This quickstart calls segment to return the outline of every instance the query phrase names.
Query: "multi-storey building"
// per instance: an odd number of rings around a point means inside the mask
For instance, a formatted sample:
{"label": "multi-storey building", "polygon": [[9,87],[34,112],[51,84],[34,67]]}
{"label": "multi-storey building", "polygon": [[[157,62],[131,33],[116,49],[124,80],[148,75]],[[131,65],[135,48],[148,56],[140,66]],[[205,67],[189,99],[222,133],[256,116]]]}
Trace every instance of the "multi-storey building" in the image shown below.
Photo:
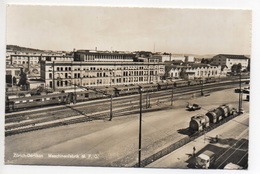
{"label": "multi-storey building", "polygon": [[164,73],[164,64],[159,62],[159,60],[156,61],[153,59],[147,61],[139,62],[134,62],[134,54],[125,53],[105,52],[100,52],[82,51],[82,50],[74,53],[74,61],[63,61],[47,60],[41,61],[41,79],[45,81],[45,86],[56,90],[73,87],[74,85],[85,86],[107,86],[137,84],[141,84],[154,82],[155,83],[160,81]]}
{"label": "multi-storey building", "polygon": [[189,66],[172,66],[169,72],[169,77],[174,79],[174,78],[178,79],[180,78],[191,79],[195,79],[214,78],[218,78],[226,75],[221,71],[221,66],[214,66],[203,64],[193,64]]}
{"label": "multi-storey building", "polygon": [[210,64],[216,65],[227,66],[229,72],[230,70],[231,72],[231,67],[236,64],[237,66],[240,63],[242,65],[242,69],[240,70],[244,70],[248,67],[249,63],[249,58],[243,55],[232,55],[224,54],[221,54],[217,55],[212,58],[212,63]]}
{"label": "multi-storey building", "polygon": [[97,62],[132,62],[135,57],[135,54],[130,53],[118,52],[116,51],[112,52],[104,51],[80,50],[76,51],[78,52],[74,52],[74,60],[76,61],[80,61]]}
{"label": "multi-storey building", "polygon": [[69,60],[70,62],[74,58],[63,55],[57,54],[48,54],[30,53],[18,53],[14,54],[9,54],[10,64],[15,65],[26,65],[39,64],[39,61],[44,60],[52,60],[50,59],[57,60]]}

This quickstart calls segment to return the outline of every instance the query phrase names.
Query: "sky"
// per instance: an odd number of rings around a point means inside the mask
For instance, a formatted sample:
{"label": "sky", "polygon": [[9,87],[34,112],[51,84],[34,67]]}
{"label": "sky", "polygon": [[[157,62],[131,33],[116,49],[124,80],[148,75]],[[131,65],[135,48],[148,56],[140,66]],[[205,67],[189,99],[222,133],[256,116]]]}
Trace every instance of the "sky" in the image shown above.
{"label": "sky", "polygon": [[8,5],[6,19],[6,44],[49,50],[58,50],[71,51],[74,49],[96,49],[100,50],[137,51],[145,51],[166,52],[176,54],[237,54],[250,55],[251,51],[251,10],[232,10],[198,9],[149,8],[107,7],[69,6],[48,6],[12,5]]}

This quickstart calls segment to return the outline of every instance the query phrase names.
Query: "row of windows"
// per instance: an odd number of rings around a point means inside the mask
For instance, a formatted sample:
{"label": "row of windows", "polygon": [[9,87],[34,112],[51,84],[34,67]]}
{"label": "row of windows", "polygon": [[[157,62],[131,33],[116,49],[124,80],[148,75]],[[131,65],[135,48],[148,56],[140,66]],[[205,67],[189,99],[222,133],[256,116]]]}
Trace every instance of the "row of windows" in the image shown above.
{"label": "row of windows", "polygon": [[90,58],[94,59],[92,58],[107,59],[134,59],[130,56],[122,55],[84,55],[84,57],[88,59]]}
{"label": "row of windows", "polygon": [[[55,81],[56,86],[59,87],[64,87],[73,86],[75,84],[79,86],[94,85],[102,84],[107,85],[122,83],[122,82],[124,83],[141,82],[147,82],[149,79],[148,77],[131,77],[129,78],[120,78],[112,79],[111,81],[107,80],[99,79],[93,80],[89,80],[86,82],[78,82],[72,83],[69,81]],[[51,80],[48,85],[52,88],[53,83]],[[149,80],[153,80],[153,78],[149,78],[151,79]]]}
{"label": "row of windows", "polygon": [[[29,57],[20,56],[22,57],[17,56],[19,57],[12,57],[13,59],[24,60],[29,59]],[[38,60],[40,58],[38,57],[30,57],[31,60]]]}
{"label": "row of windows", "polygon": [[208,76],[216,74],[215,75],[219,74],[218,73],[216,70],[214,74],[214,71],[203,71],[205,72],[201,71],[197,71],[197,75],[199,76],[203,76],[203,72],[205,77],[207,74]]}
{"label": "row of windows", "polygon": [[[13,61],[13,64],[28,64],[28,61]],[[38,64],[38,61],[30,61],[31,64]]]}
{"label": "row of windows", "polygon": [[[158,72],[156,71],[151,71],[148,73],[148,71],[131,71],[127,72],[123,72],[123,74],[117,74],[114,72],[110,72],[109,74],[104,72],[102,74],[102,72],[87,74],[82,74],[82,77],[80,73],[74,73],[74,78],[85,78],[102,77],[106,77],[123,76],[147,76],[148,74],[150,75],[158,75]],[[67,78],[71,78],[71,74],[73,73],[58,73],[56,74],[57,78],[63,78],[63,77]],[[52,73],[49,73],[49,79],[52,79]]]}
{"label": "row of windows", "polygon": [[[150,66],[144,66],[146,67],[141,66],[137,67],[138,66],[124,67],[111,68],[95,67],[83,68],[82,70],[107,70],[111,71],[120,70],[143,70],[148,69],[157,68],[157,65],[153,66],[152,65]],[[72,68],[70,67],[62,67],[54,66],[56,67],[56,71],[71,71]],[[80,67],[78,67],[76,68],[72,69],[75,71],[79,70],[77,71],[80,71],[81,70]],[[50,70],[52,70],[51,66],[49,69]],[[163,69],[163,67],[160,68]]]}

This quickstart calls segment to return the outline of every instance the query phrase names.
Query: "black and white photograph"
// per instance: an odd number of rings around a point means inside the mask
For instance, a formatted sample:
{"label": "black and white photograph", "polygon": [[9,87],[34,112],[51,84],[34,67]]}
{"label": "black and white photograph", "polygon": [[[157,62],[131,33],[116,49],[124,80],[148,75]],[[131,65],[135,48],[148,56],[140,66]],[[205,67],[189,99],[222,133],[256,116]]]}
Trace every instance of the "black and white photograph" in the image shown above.
{"label": "black and white photograph", "polygon": [[250,166],[249,156],[250,102],[250,79],[252,31],[252,11],[248,9],[165,8],[147,7],[131,7],[38,5],[7,4],[6,9],[5,94],[4,139],[4,165],[97,167],[162,169],[241,170],[247,171]]}

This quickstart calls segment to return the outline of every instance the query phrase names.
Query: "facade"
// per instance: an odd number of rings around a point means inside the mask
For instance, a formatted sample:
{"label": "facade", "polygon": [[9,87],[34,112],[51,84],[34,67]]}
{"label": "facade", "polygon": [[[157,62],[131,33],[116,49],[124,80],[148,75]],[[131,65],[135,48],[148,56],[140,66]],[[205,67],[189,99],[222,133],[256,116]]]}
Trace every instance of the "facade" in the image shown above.
{"label": "facade", "polygon": [[173,79],[178,79],[182,78],[187,79],[197,79],[214,78],[218,78],[224,76],[224,75],[221,70],[221,66],[214,66],[203,64],[192,64],[194,65],[186,66],[172,66],[171,70],[169,72],[169,77]]}
{"label": "facade", "polygon": [[164,74],[165,68],[164,64],[159,62],[159,59],[153,58],[136,58],[134,54],[129,53],[109,52],[94,51],[84,50],[80,50],[73,53],[74,57],[74,61],[62,60],[57,61],[53,59],[49,60],[42,60],[40,64],[41,79],[45,82],[45,87],[54,89],[55,90],[61,90],[67,88],[72,88],[74,85],[79,86],[103,86],[126,85],[136,84],[155,83],[159,82]]}
{"label": "facade", "polygon": [[118,52],[114,51],[115,52],[102,51],[80,50],[76,52],[74,52],[74,60],[77,61],[83,61],[100,62],[132,62],[135,56],[135,54],[129,53],[127,54],[122,52]]}
{"label": "facade", "polygon": [[68,56],[63,53],[42,53],[22,52],[18,52],[8,51],[6,55],[6,63],[8,66],[10,65],[15,67],[24,68],[25,71],[29,76],[34,77],[40,77],[40,63],[38,63],[42,60],[53,61],[59,60],[57,61],[73,61],[73,57],[72,56]]}
{"label": "facade", "polygon": [[174,61],[172,60],[176,61],[180,61],[185,62],[185,56],[182,54],[172,54],[171,57],[171,61]]}
{"label": "facade", "polygon": [[249,64],[249,58],[243,55],[232,55],[224,54],[220,54],[218,55],[217,55],[212,58],[212,62],[211,64],[215,65],[226,66],[229,72],[231,71],[231,67],[236,64],[240,64],[239,63],[242,65],[242,69],[241,69],[242,71],[246,69],[247,69],[247,68]]}
{"label": "facade", "polygon": [[137,84],[152,83],[156,83],[160,81],[164,73],[164,65],[158,62],[157,63],[143,62],[92,62],[70,61],[41,61],[41,79],[45,81],[45,87],[50,88],[57,90],[67,88],[71,88],[75,85],[80,86],[105,86],[124,85]]}
{"label": "facade", "polygon": [[15,65],[27,65],[40,64],[38,63],[42,60],[49,60],[47,61],[56,60],[63,60],[72,61],[73,59],[73,57],[65,56],[66,55],[54,54],[48,54],[30,53],[14,53],[16,54],[12,54],[8,55],[8,59],[10,60],[10,64]]}
{"label": "facade", "polygon": [[10,65],[7,65],[6,68],[6,83],[13,84],[11,85],[16,85],[20,76],[19,76],[21,71],[19,67],[15,67]]}

